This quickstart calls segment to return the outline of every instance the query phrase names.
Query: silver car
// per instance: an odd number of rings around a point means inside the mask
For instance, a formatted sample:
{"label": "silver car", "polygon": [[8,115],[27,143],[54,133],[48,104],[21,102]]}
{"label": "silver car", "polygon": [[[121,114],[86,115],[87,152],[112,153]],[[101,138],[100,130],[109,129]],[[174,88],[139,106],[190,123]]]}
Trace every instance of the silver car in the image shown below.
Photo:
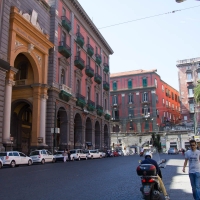
{"label": "silver car", "polygon": [[168,151],[168,154],[179,154],[178,150],[174,147],[170,147]]}

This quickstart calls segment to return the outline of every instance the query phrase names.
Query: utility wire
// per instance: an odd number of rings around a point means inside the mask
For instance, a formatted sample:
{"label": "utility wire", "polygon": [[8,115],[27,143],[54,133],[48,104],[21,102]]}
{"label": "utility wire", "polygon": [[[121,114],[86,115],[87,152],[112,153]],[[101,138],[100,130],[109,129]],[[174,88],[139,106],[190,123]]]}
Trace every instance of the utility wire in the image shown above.
{"label": "utility wire", "polygon": [[182,9],[176,10],[173,11],[160,14],[158,14],[146,17],[136,19],[128,21],[123,22],[116,24],[111,25],[99,28],[99,29],[103,29],[111,27],[120,25],[133,22],[137,21],[141,21],[142,20],[156,17],[168,14],[172,14],[178,12],[191,9],[198,7],[200,7],[200,5],[196,6],[195,6]]}

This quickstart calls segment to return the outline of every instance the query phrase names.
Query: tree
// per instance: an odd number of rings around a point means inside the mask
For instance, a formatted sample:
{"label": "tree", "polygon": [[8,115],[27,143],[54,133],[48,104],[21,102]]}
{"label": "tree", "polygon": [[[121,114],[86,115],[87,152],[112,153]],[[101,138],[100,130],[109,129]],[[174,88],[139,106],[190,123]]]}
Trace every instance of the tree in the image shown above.
{"label": "tree", "polygon": [[196,87],[194,89],[194,98],[196,103],[200,103],[200,83],[198,80],[197,84],[198,83]]}
{"label": "tree", "polygon": [[152,133],[152,136],[153,146],[157,148],[159,153],[161,150],[161,144],[160,139],[160,135],[157,134],[157,135],[154,133]]}

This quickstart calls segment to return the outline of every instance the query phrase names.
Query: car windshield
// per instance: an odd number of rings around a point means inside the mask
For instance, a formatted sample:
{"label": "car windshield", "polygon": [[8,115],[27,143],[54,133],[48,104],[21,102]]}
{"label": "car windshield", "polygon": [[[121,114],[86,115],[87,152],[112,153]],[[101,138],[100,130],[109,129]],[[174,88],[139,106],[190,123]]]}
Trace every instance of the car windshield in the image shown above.
{"label": "car windshield", "polygon": [[30,153],[30,156],[37,155],[39,155],[39,151],[34,151]]}
{"label": "car windshield", "polygon": [[88,150],[84,150],[83,153],[89,153],[89,151]]}
{"label": "car windshield", "polygon": [[74,150],[70,150],[71,155],[72,154],[76,153],[76,151]]}
{"label": "car windshield", "polygon": [[0,153],[0,157],[5,156],[8,154],[6,153]]}
{"label": "car windshield", "polygon": [[54,153],[54,155],[62,155],[64,153],[61,151],[59,152]]}

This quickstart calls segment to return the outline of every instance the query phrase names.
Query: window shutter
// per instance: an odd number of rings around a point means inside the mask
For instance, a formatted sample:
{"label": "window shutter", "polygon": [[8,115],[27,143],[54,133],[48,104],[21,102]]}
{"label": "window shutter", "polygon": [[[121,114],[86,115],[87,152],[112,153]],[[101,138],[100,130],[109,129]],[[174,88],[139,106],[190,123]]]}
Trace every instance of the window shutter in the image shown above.
{"label": "window shutter", "polygon": [[144,108],[142,108],[142,114],[144,114]]}
{"label": "window shutter", "polygon": [[132,87],[132,80],[128,80],[128,88],[131,89]]}
{"label": "window shutter", "polygon": [[116,94],[116,102],[118,105],[118,96]]}
{"label": "window shutter", "polygon": [[133,102],[133,94],[131,94],[131,102]]}
{"label": "window shutter", "polygon": [[113,82],[113,90],[117,90],[117,82]]}
{"label": "window shutter", "polygon": [[148,113],[150,113],[150,108],[148,108]]}

